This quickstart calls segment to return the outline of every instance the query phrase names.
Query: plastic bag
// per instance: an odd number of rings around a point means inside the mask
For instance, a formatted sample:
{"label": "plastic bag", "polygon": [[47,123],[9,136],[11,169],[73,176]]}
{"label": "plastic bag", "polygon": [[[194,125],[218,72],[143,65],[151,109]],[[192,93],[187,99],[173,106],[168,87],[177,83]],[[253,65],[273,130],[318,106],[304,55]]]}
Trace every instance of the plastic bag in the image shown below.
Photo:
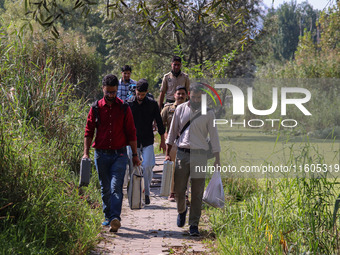
{"label": "plastic bag", "polygon": [[160,196],[169,196],[170,192],[171,183],[172,179],[173,166],[173,162],[171,161],[164,161],[163,171],[162,176],[160,194]]}
{"label": "plastic bag", "polygon": [[134,167],[133,172],[131,176],[129,185],[128,190],[128,197],[129,205],[131,209],[142,209],[144,206],[145,193],[144,184],[144,180],[140,166],[136,167]]}
{"label": "plastic bag", "polygon": [[225,203],[224,192],[223,186],[220,173],[220,172],[215,171],[213,175],[203,195],[203,201],[209,205],[210,205],[216,208],[223,208]]}

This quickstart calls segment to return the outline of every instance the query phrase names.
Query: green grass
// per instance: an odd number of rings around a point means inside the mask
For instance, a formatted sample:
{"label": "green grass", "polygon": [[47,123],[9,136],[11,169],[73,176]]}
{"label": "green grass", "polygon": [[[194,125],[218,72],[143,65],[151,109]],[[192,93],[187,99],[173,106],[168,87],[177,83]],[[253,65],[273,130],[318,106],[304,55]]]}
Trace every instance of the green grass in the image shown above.
{"label": "green grass", "polygon": [[102,217],[100,201],[100,191],[95,172],[88,188],[84,188],[80,195],[77,187],[79,180],[79,165],[83,150],[83,138],[85,121],[89,108],[83,100],[75,98],[75,86],[69,82],[69,76],[63,67],[53,67],[49,59],[44,60],[45,65],[40,66],[28,60],[26,47],[19,34],[10,42],[7,37],[0,37],[0,74],[1,78],[0,91],[0,211],[0,254],[83,254],[92,249],[98,240]]}
{"label": "green grass", "polygon": [[[90,186],[79,191],[77,187],[79,178],[79,165],[83,149],[83,135],[86,117],[89,107],[83,100],[75,97],[78,86],[70,82],[71,78],[64,64],[56,65],[55,59],[38,56],[31,56],[30,44],[26,44],[21,32],[13,33],[10,38],[6,33],[7,29],[0,27],[1,32],[4,36],[0,38],[0,114],[0,254],[83,254],[91,250],[98,240],[102,217],[100,201],[100,189],[95,171]],[[232,175],[225,175],[223,180],[227,197],[225,210],[207,209],[213,229],[217,237],[219,249],[222,253],[239,254],[264,254],[293,253],[334,254],[339,252],[338,228],[333,228],[333,206],[339,191],[339,185],[335,178],[290,178],[270,179],[236,178]],[[339,143],[335,141],[293,136],[291,132],[267,134],[257,130],[220,128],[220,133],[222,148],[222,164],[231,164],[239,167],[245,164],[252,165],[264,163],[283,164],[339,163]],[[317,118],[311,124],[322,131],[320,137],[327,137],[333,126],[322,120],[339,119],[333,113],[338,113],[337,94],[333,94],[336,103],[328,105],[329,94],[319,98],[324,101],[323,109],[318,102],[313,104]],[[159,153],[157,144],[154,152]],[[156,134],[156,143],[160,140]],[[326,106],[327,116],[324,110]]]}
{"label": "green grass", "polygon": [[292,136],[287,132],[275,133],[271,134],[265,133],[261,130],[257,129],[236,129],[219,127],[219,134],[221,145],[221,151],[222,164],[235,163],[238,167],[246,164],[259,165],[265,162],[270,162],[273,164],[286,164],[292,156],[295,158],[300,156],[304,148],[308,145],[312,157],[322,156],[324,161],[328,164],[334,164],[339,163],[339,146],[340,142],[338,140],[320,139],[310,138],[306,136]]}
{"label": "green grass", "polygon": [[[313,254],[333,254],[339,252],[339,246],[338,229],[333,227],[333,210],[335,201],[340,191],[339,181],[331,175],[327,178],[294,178],[290,176],[281,175],[280,178],[247,178],[225,174],[223,179],[227,203],[223,210],[206,207],[206,212],[209,216],[213,232],[215,233],[219,252],[225,254],[281,254],[285,253],[296,254],[308,253]],[[260,164],[267,161],[273,164],[314,164],[322,162],[339,164],[339,141],[312,139],[303,136],[297,137],[290,136],[289,132],[285,132],[269,134],[255,129],[234,129],[226,128],[219,130],[222,148],[221,158],[222,164],[249,165]]]}

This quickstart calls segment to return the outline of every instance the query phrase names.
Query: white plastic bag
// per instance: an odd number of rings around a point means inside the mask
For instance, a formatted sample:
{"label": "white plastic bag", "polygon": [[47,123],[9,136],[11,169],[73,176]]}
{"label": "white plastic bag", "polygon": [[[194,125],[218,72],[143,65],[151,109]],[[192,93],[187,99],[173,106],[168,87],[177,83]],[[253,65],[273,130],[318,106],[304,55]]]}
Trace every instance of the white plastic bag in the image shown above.
{"label": "white plastic bag", "polygon": [[131,209],[141,209],[144,207],[145,193],[144,184],[144,180],[140,166],[136,167],[134,167],[130,180],[129,186],[128,189],[128,197],[129,205]]}
{"label": "white plastic bag", "polygon": [[171,183],[172,179],[173,166],[173,162],[171,161],[164,161],[163,171],[162,176],[160,194],[160,196],[165,196],[165,197],[169,196],[170,192]]}
{"label": "white plastic bag", "polygon": [[224,206],[225,201],[224,194],[223,186],[221,178],[220,172],[216,171],[213,175],[203,195],[203,201],[208,204],[216,208],[223,208]]}

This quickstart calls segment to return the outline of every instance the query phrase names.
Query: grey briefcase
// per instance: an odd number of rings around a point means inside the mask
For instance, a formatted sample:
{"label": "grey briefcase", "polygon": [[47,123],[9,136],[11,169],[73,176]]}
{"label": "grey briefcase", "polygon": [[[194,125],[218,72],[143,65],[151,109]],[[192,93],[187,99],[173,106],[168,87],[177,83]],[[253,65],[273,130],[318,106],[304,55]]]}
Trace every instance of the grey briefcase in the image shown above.
{"label": "grey briefcase", "polygon": [[89,186],[88,185],[90,181],[91,169],[91,160],[88,158],[82,158],[80,165],[80,176],[79,187],[85,186]]}

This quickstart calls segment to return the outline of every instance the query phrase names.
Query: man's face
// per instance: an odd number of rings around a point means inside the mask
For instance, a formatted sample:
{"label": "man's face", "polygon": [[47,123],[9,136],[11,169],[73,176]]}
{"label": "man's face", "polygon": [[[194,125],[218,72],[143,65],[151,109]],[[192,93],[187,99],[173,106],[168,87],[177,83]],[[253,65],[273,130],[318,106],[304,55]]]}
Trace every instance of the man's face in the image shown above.
{"label": "man's face", "polygon": [[184,89],[180,89],[179,91],[178,89],[174,95],[175,100],[177,104],[178,105],[184,103],[187,97],[186,91]]}
{"label": "man's face", "polygon": [[171,68],[172,66],[172,71],[176,73],[180,72],[181,70],[181,62],[175,61],[173,63],[172,61]]}
{"label": "man's face", "polygon": [[130,80],[131,72],[132,71],[125,71],[121,73],[124,81],[128,82]]}
{"label": "man's face", "polygon": [[115,99],[117,94],[118,86],[103,86],[103,91],[105,99],[109,102],[113,102]]}
{"label": "man's face", "polygon": [[145,92],[139,92],[136,88],[136,97],[138,102],[142,102],[144,99],[147,93],[147,91]]}
{"label": "man's face", "polygon": [[189,92],[190,100],[190,104],[192,108],[197,109],[201,106],[201,98],[202,92],[200,91],[198,92],[192,91]]}

